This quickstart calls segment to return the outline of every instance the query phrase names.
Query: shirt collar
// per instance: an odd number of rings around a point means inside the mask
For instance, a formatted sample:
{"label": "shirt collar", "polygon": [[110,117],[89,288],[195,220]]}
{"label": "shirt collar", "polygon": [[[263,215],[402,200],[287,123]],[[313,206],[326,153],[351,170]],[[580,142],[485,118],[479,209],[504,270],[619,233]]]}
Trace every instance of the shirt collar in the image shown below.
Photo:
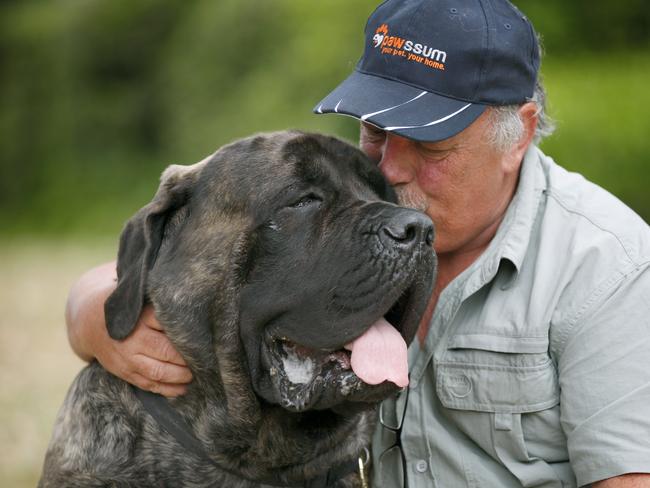
{"label": "shirt collar", "polygon": [[[488,281],[492,279],[500,267],[511,274],[506,281],[505,288],[514,281],[518,275],[529,245],[532,231],[539,208],[540,198],[546,186],[543,170],[540,163],[543,154],[536,146],[531,145],[526,152],[521,167],[517,189],[493,240],[489,246],[483,268],[489,276],[484,276]],[[511,266],[503,266],[504,262],[508,262]]]}

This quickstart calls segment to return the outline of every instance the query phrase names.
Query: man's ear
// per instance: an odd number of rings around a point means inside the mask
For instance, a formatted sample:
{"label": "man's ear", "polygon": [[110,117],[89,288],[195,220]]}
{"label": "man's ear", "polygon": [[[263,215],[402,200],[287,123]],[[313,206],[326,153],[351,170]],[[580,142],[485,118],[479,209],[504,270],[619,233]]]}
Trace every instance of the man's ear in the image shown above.
{"label": "man's ear", "polygon": [[538,107],[536,103],[532,102],[528,102],[519,107],[519,114],[524,126],[524,132],[520,141],[520,145],[524,147],[524,151],[531,143],[534,137],[538,122]]}
{"label": "man's ear", "polygon": [[536,102],[527,102],[519,107],[518,112],[523,125],[523,131],[519,139],[506,153],[503,162],[507,171],[514,173],[520,170],[522,160],[529,146],[534,138],[538,120],[538,111]]}
{"label": "man's ear", "polygon": [[147,274],[155,262],[162,241],[167,220],[174,212],[186,204],[189,199],[200,170],[209,158],[191,166],[172,165],[163,172],[158,190],[152,201],[136,213],[127,223],[120,237],[117,265],[118,282],[116,288],[106,301],[104,307],[106,323],[109,334],[113,339],[122,340],[130,334],[135,326],[142,310],[146,297]]}

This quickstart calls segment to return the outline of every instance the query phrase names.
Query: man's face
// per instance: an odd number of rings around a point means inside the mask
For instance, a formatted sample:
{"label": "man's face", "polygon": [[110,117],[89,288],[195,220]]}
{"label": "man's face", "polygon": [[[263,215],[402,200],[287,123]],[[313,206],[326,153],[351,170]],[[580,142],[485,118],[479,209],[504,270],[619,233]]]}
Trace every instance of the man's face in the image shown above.
{"label": "man's face", "polygon": [[360,148],[372,159],[376,161],[387,180],[394,186],[403,205],[418,208],[428,214],[436,226],[434,248],[438,254],[481,251],[493,236],[513,195],[518,176],[518,172],[523,151],[516,148],[505,152],[498,150],[489,142],[490,118],[487,110],[470,126],[455,136],[442,141],[427,143],[418,142],[385,132],[369,124],[361,123]]}

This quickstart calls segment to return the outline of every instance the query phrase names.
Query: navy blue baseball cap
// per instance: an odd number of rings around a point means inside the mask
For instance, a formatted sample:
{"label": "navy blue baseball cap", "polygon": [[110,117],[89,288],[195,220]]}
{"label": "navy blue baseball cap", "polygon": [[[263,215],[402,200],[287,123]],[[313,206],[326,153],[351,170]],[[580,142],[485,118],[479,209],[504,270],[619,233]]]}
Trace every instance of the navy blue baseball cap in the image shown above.
{"label": "navy blue baseball cap", "polygon": [[337,113],[351,116],[401,136],[420,141],[437,141],[453,136],[467,127],[483,113],[487,107],[523,103],[533,97],[540,61],[539,45],[532,25],[522,13],[507,0],[386,0],[370,15],[365,30],[365,50],[353,73],[314,108],[314,113]]}

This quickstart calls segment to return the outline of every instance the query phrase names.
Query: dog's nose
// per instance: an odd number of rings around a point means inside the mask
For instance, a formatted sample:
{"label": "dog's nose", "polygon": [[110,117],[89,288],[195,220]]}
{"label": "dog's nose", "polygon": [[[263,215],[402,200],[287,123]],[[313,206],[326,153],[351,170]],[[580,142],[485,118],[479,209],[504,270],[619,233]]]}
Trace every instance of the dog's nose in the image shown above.
{"label": "dog's nose", "polygon": [[402,246],[408,247],[416,245],[421,242],[425,242],[427,246],[431,246],[434,238],[434,230],[432,221],[426,215],[419,211],[403,209],[389,218],[382,226],[380,230],[380,238],[387,239],[393,244],[397,243]]}

